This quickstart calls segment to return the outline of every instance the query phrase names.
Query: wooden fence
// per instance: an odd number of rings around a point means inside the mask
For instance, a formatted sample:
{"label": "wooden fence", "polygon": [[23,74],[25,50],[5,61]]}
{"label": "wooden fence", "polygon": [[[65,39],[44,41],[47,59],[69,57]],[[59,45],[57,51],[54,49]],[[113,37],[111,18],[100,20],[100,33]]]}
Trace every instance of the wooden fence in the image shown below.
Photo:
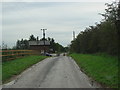
{"label": "wooden fence", "polygon": [[2,61],[6,61],[11,60],[22,57],[28,55],[32,55],[39,54],[39,52],[32,50],[0,50],[0,54],[1,52],[0,57],[1,58],[2,56]]}

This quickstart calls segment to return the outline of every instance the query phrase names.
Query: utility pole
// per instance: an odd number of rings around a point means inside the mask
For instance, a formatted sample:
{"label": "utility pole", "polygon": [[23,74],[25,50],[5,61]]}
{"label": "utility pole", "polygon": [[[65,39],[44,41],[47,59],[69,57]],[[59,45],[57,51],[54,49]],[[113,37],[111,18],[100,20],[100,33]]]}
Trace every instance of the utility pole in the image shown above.
{"label": "utility pole", "polygon": [[75,31],[73,31],[73,40],[75,40]]}
{"label": "utility pole", "polygon": [[44,56],[45,54],[45,50],[46,52],[45,47],[45,30],[48,30],[46,29],[41,29],[43,32],[43,38],[44,46],[43,44],[44,48]]}

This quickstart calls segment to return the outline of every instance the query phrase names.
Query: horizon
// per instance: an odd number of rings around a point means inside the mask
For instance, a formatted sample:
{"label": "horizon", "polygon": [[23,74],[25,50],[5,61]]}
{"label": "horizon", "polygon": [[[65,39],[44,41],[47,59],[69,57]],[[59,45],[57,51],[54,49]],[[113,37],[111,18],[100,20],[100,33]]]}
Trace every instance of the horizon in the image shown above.
{"label": "horizon", "polygon": [[42,31],[39,29],[44,28],[48,29],[47,30],[46,33],[46,37],[54,38],[55,42],[57,42],[64,46],[64,47],[68,45],[69,45],[73,38],[73,34],[72,36],[73,31],[75,31],[76,36],[82,31],[86,30],[84,29],[90,26],[94,26],[96,22],[98,23],[104,18],[98,13],[104,13],[106,6],[104,4],[108,2],[74,2],[76,3],[68,2],[20,2],[22,3],[14,2],[3,2],[2,7],[2,25],[3,29],[2,34],[2,41],[3,41],[9,46],[7,47],[11,47],[15,46],[16,41],[22,39],[22,38],[27,40],[32,33],[35,37],[39,36],[39,38],[42,38]]}

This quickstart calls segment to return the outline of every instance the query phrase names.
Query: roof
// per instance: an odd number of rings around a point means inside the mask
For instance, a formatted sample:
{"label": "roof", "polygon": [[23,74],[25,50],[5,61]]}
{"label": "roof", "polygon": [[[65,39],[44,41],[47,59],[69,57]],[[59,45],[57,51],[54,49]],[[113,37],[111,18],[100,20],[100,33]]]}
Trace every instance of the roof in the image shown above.
{"label": "roof", "polygon": [[[29,45],[44,45],[44,41],[29,41]],[[45,45],[50,45],[50,41],[45,41]]]}

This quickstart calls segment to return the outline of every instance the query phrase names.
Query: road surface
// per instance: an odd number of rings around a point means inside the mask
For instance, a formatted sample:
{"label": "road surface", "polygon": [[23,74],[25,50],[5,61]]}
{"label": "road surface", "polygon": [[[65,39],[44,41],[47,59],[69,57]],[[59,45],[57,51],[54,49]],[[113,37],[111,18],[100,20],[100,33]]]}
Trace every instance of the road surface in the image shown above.
{"label": "road surface", "polygon": [[72,58],[65,56],[60,56],[58,57],[51,57],[44,60],[40,62],[35,65],[34,65],[30,68],[26,70],[20,75],[12,81],[10,83],[6,84],[3,85],[3,88],[98,88],[97,84],[96,86],[95,84],[94,87],[89,79],[80,69]]}

